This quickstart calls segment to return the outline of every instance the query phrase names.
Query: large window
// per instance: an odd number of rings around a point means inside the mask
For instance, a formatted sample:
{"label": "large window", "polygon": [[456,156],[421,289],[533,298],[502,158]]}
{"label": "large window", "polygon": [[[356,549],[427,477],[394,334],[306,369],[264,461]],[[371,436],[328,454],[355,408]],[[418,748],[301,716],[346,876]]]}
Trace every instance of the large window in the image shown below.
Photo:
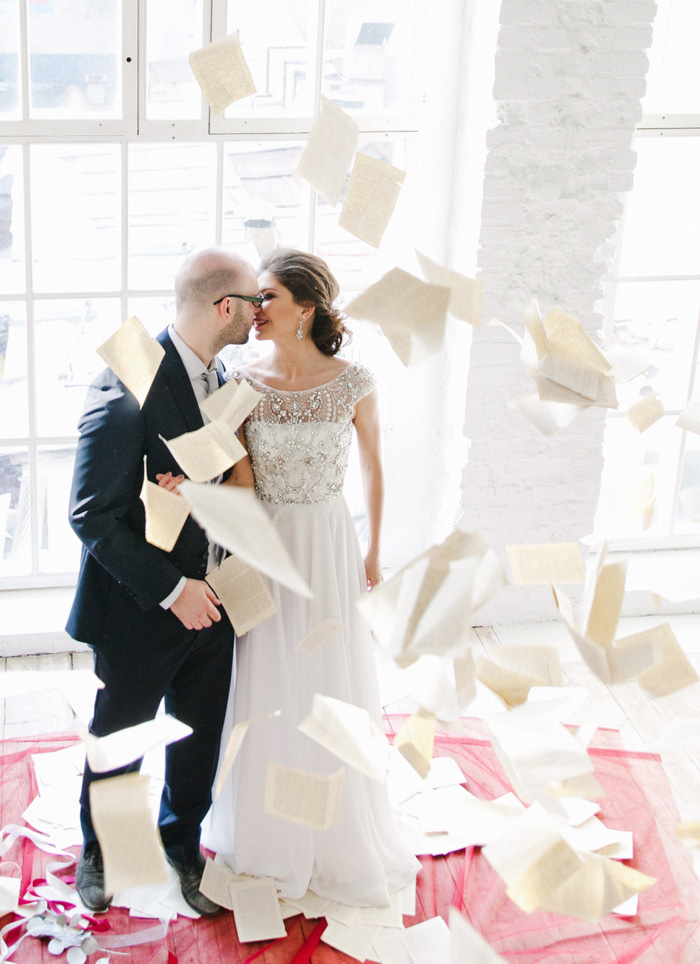
{"label": "large window", "polygon": [[[700,140],[700,61],[695,50],[700,32],[700,6],[693,0],[659,0],[642,122],[636,138],[637,162],[634,186],[628,197],[617,261],[614,308],[609,316],[608,341],[635,351],[648,364],[644,371],[618,388],[619,411],[607,417],[604,446],[605,463],[595,531],[634,547],[658,547],[700,543],[700,525],[686,517],[680,497],[684,489],[700,487],[700,438],[675,426],[676,419],[691,398],[700,394],[699,360],[700,340]],[[667,413],[640,437],[624,414],[632,404],[657,391]],[[657,500],[648,530],[641,516],[632,516],[631,501],[636,490],[641,490],[652,475]]]}
{"label": "large window", "polygon": [[[172,319],[174,274],[185,254],[221,242],[254,262],[273,245],[284,244],[316,251],[330,262],[348,299],[400,261],[406,250],[402,200],[378,251],[338,227],[338,214],[294,173],[322,93],[358,119],[361,150],[410,171],[421,91],[417,43],[421,33],[420,0],[259,0],[255,3],[209,0],[0,0],[0,586],[45,585],[67,583],[77,568],[79,547],[65,519],[79,419],[87,386],[102,364],[94,349],[133,313],[155,334]],[[188,67],[188,52],[237,29],[258,93],[212,118]],[[376,345],[372,331],[358,332],[352,352]],[[382,347],[372,361],[375,368],[394,364]]]}

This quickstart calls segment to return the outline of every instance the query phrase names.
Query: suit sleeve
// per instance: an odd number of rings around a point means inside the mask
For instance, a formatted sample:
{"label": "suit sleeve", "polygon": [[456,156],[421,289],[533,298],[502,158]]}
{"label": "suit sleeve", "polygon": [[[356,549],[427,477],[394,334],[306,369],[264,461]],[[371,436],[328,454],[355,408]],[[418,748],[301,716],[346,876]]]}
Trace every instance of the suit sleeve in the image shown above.
{"label": "suit sleeve", "polygon": [[136,511],[143,480],[144,419],[137,402],[118,380],[109,373],[90,386],[84,413],[79,424],[80,438],[78,443],[71,495],[69,520],[73,529],[88,551],[116,580],[130,591],[144,610],[156,606],[171,593],[183,575],[163,551],[146,542],[142,526],[135,521],[141,514]]}

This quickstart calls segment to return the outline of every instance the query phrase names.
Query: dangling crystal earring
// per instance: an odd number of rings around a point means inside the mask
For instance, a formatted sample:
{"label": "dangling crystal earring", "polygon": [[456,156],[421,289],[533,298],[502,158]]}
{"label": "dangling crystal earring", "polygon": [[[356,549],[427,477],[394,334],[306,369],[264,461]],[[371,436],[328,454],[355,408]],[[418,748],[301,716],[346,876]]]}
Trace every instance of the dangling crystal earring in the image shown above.
{"label": "dangling crystal earring", "polygon": [[304,337],[303,332],[302,326],[303,316],[300,316],[299,321],[298,327],[296,333],[296,339],[300,340]]}

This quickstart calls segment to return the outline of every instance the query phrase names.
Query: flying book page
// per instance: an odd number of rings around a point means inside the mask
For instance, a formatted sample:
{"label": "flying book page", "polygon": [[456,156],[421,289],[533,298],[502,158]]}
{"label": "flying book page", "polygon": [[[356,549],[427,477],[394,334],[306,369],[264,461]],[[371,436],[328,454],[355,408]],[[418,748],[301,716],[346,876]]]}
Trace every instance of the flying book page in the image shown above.
{"label": "flying book page", "polygon": [[261,716],[248,720],[239,722],[233,727],[222,758],[220,760],[213,793],[214,799],[217,799],[220,795],[226,780],[234,764],[243,743],[246,734],[250,725],[268,720],[280,715],[280,710],[273,713]]}
{"label": "flying book page", "polygon": [[418,709],[403,725],[396,735],[394,741],[394,745],[423,779],[428,775],[433,754],[434,744],[435,717],[424,710]]}
{"label": "flying book page", "polygon": [[207,574],[206,580],[216,593],[229,617],[237,636],[242,636],[251,629],[272,617],[277,611],[277,606],[260,572],[234,555],[228,555],[217,567]]}
{"label": "flying book page", "polygon": [[481,323],[481,307],[483,284],[436,263],[420,252],[416,251],[421,270],[427,282],[438,287],[447,287],[450,291],[448,310],[453,316],[478,328]]}
{"label": "flying book page", "polygon": [[213,114],[218,114],[235,101],[256,93],[256,87],[240,46],[239,32],[236,31],[189,54],[189,61],[192,71]]}
{"label": "flying book page", "polygon": [[193,431],[169,440],[162,439],[186,476],[195,482],[205,483],[215,479],[247,454],[235,434],[223,420],[218,420]]}
{"label": "flying book page", "polygon": [[175,545],[189,513],[189,506],[175,493],[150,481],[145,475],[140,497],[145,507],[146,524],[145,533],[145,540],[166,552],[171,552]]}
{"label": "flying book page", "polygon": [[658,397],[658,392],[644,397],[639,401],[630,407],[627,412],[627,417],[636,430],[641,434],[658,421],[665,413],[664,405]]}
{"label": "flying book page", "polygon": [[679,416],[675,424],[679,427],[694,434],[700,434],[700,400],[692,399]]}
{"label": "flying book page", "polygon": [[141,408],[143,405],[165,353],[164,349],[154,338],[150,337],[141,322],[134,316],[124,322],[117,332],[108,339],[98,348],[97,352],[106,364],[136,398]]}
{"label": "flying book page", "polygon": [[126,766],[139,759],[147,752],[170,744],[187,737],[193,732],[191,727],[164,713],[152,720],[120,730],[103,737],[98,737],[88,732],[81,734],[81,739],[85,742],[87,760],[92,771],[96,773],[102,773]]}
{"label": "flying book page", "polygon": [[223,421],[231,431],[235,432],[255,407],[262,396],[244,379],[238,384],[234,379],[230,379],[216,391],[206,397],[200,404],[201,411],[206,414],[210,421]]}
{"label": "flying book page", "polygon": [[343,626],[334,619],[327,619],[304,637],[294,648],[297,651],[304,652],[310,655],[314,653],[331,638],[343,630]]}
{"label": "flying book page", "polygon": [[385,782],[390,748],[386,738],[366,709],[315,692],[310,715],[298,725],[298,729],[344,762],[380,783]]}
{"label": "flying book page", "polygon": [[358,123],[332,101],[322,96],[320,112],[311,129],[299,162],[296,173],[312,185],[329,205],[335,206],[339,199],[352,158],[358,146],[359,130]]}
{"label": "flying book page", "polygon": [[535,544],[506,545],[506,550],[516,585],[546,585],[552,582],[559,584],[584,583],[585,579],[585,572],[579,548],[576,543],[547,543]]}
{"label": "flying book page", "polygon": [[393,213],[406,172],[358,151],[356,155],[339,221],[340,226],[377,249]]}

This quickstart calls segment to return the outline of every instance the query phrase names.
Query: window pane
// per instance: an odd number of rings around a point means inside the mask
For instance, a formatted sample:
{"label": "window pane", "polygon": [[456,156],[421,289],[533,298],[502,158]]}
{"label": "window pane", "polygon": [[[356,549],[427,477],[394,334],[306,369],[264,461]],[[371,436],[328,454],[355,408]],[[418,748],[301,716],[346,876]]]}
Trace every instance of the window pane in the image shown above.
{"label": "window pane", "polygon": [[[674,424],[676,415],[664,417],[640,436],[626,418],[609,417],[606,423],[603,449],[604,463],[599,500],[595,520],[595,532],[610,538],[631,537],[645,535],[664,535],[670,531],[670,518],[682,433]],[[636,488],[641,485],[650,473],[655,475],[656,507],[650,529],[643,534],[640,516],[632,517],[631,500]]]}
{"label": "window pane", "polygon": [[700,168],[700,137],[672,137],[640,137],[635,141],[638,157],[633,189],[628,197],[620,269],[620,276],[661,275],[700,275],[700,219],[689,214],[700,210],[700,181],[697,173]]}
{"label": "window pane", "polygon": [[75,446],[40,447],[38,451],[38,476],[37,483],[38,505],[39,573],[75,572],[78,568],[81,544],[69,525],[67,509],[69,502],[75,456]]}
{"label": "window pane", "polygon": [[304,146],[300,143],[287,141],[250,142],[232,141],[224,145],[223,202],[223,221],[222,244],[237,251],[255,265],[265,252],[277,246],[307,247],[306,223],[302,211],[302,199],[307,197],[305,184],[294,174]]}
{"label": "window pane", "polygon": [[0,5],[0,37],[2,41],[0,52],[0,119],[6,120],[17,119],[21,118],[21,105],[19,71],[19,0],[4,0]]}
{"label": "window pane", "polygon": [[32,145],[30,154],[32,203],[32,243],[34,267],[34,286],[37,291],[54,292],[115,290],[119,287],[120,271],[119,267],[120,207],[121,186],[119,178],[120,156],[118,144],[85,143],[72,145]]}
{"label": "window pane", "polygon": [[0,145],[0,294],[19,293],[25,291],[24,238],[22,154],[21,149],[18,145]]}
{"label": "window pane", "polygon": [[76,0],[71,3],[49,0],[45,3],[28,3],[28,16],[31,88],[31,116],[38,118],[113,118],[121,116],[121,0]]}
{"label": "window pane", "polygon": [[129,299],[128,306],[128,315],[137,317],[147,330],[150,335],[154,337],[175,320],[175,297],[162,296],[154,298],[137,298]]}
{"label": "window pane", "polygon": [[24,438],[28,437],[27,355],[26,342],[25,309],[24,304],[0,303],[0,439]]}
{"label": "window pane", "polygon": [[700,4],[695,0],[657,0],[657,8],[652,46],[649,55],[650,64],[647,80],[647,93],[641,104],[645,113],[700,113],[700,61],[697,50],[700,33]]}
{"label": "window pane", "polygon": [[[400,235],[401,193],[395,210],[383,237],[380,248],[376,249],[358,238],[339,225],[339,219],[345,195],[345,188],[337,205],[332,207],[319,197],[317,205],[316,232],[316,253],[327,261],[343,289],[362,289],[375,282],[397,264]],[[359,150],[363,153],[403,169],[405,153],[405,139],[383,139],[360,143]]]}
{"label": "window pane", "polygon": [[688,396],[692,358],[700,309],[700,282],[636,282],[619,284],[616,291],[615,318],[613,333],[617,342],[635,352],[641,352],[649,357],[651,368],[631,381],[617,386],[617,394],[621,412],[625,411],[645,394],[658,390],[666,410],[680,410],[685,407]]}
{"label": "window pane", "polygon": [[264,3],[243,3],[238,0],[229,0],[227,34],[238,30],[242,51],[254,80],[257,93],[232,104],[225,112],[225,117],[251,117],[261,118],[286,115],[311,117],[313,113],[313,73],[314,53],[317,31],[317,0],[268,0]]}
{"label": "window pane", "polygon": [[152,119],[199,119],[202,111],[202,94],[189,65],[188,56],[190,52],[202,46],[203,26],[202,0],[148,0],[147,7],[147,118]]}
{"label": "window pane", "polygon": [[37,301],[35,309],[36,344],[37,428],[38,436],[72,436],[77,434],[77,423],[83,409],[87,387],[98,372],[105,366],[95,349],[117,330],[122,321],[118,299],[101,299],[75,300],[64,299],[54,301]]}
{"label": "window pane", "polygon": [[31,573],[31,541],[29,497],[28,454],[26,449],[12,449],[0,448],[0,575],[5,576],[25,575]]}
{"label": "window pane", "polygon": [[129,213],[129,282],[132,289],[172,289],[175,274],[188,252],[212,245],[215,239],[216,175],[216,147],[212,144],[140,144],[130,146]]}
{"label": "window pane", "polygon": [[[700,436],[693,433],[686,433],[684,458],[681,479],[680,492],[688,488],[700,488]],[[691,521],[685,512],[679,498],[675,523],[675,531],[679,533],[700,535],[700,523]]]}
{"label": "window pane", "polygon": [[348,112],[373,115],[407,113],[412,59],[414,4],[412,0],[386,0],[380,5],[374,0],[331,0],[326,6],[326,33],[323,76],[323,93]]}

